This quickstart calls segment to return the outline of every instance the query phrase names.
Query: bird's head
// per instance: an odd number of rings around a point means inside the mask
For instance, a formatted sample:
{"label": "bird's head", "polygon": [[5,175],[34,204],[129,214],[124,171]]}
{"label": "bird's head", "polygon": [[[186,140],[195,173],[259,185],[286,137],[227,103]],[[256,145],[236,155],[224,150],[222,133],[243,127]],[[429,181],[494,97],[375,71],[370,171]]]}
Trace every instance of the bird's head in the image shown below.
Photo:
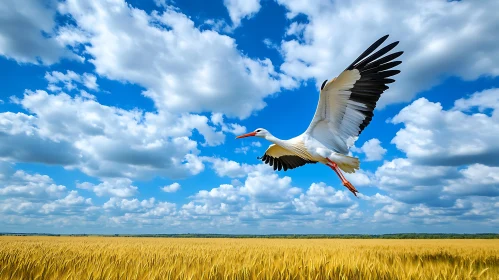
{"label": "bird's head", "polygon": [[253,136],[264,138],[269,135],[269,133],[266,129],[260,128],[259,128],[254,131],[249,133],[237,136],[236,139],[248,137]]}

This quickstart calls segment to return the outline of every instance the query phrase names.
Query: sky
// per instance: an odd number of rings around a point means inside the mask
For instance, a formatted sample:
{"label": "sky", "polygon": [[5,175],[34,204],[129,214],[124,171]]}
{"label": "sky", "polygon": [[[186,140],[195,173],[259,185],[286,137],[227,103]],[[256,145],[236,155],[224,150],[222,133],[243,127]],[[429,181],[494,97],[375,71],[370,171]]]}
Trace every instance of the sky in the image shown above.
{"label": "sky", "polygon": [[[0,232],[77,233],[113,233],[337,234],[350,233],[376,234],[405,232],[456,233],[499,232],[499,48],[499,2],[494,0],[468,1],[430,0],[426,1],[356,0],[341,1],[263,0],[156,0],[152,1],[96,0],[4,0],[0,5]],[[387,42],[400,41],[395,51],[403,50],[401,72],[379,100],[372,123],[363,131],[350,153],[361,160],[360,171],[345,175],[360,192],[356,199],[326,165],[312,164],[288,171],[277,171],[258,160],[270,143],[260,138],[235,139],[236,135],[262,127],[283,140],[303,133],[314,115],[322,80],[336,78],[369,44],[389,33]]]}

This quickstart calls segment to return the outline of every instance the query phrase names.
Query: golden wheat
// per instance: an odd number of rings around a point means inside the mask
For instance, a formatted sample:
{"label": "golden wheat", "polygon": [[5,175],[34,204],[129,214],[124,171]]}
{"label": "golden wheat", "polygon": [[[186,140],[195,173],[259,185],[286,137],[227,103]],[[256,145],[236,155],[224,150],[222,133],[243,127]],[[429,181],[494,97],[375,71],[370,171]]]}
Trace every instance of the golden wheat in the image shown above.
{"label": "golden wheat", "polygon": [[499,240],[404,240],[312,239],[187,239],[165,238],[81,237],[5,237],[0,237],[0,279],[499,279]]}

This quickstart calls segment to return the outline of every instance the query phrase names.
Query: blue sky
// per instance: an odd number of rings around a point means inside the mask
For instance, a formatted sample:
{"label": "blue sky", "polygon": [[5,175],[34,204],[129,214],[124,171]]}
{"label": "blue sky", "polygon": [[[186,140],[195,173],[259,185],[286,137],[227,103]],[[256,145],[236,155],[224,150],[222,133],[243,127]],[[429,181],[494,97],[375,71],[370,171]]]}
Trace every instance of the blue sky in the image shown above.
{"label": "blue sky", "polygon": [[[312,1],[281,0],[169,1],[79,0],[57,1],[10,0],[0,5],[0,81],[0,229],[10,232],[90,233],[302,233],[497,232],[499,203],[499,110],[499,50],[497,41],[498,1],[453,1],[433,0],[422,3],[379,1]],[[318,99],[318,90],[323,80],[335,77],[369,45],[384,34],[390,34],[388,41],[401,41],[396,50],[404,50],[397,82],[381,96],[372,123],[364,130],[350,152],[361,159],[361,171],[346,176],[360,192],[358,200],[342,184],[328,167],[317,164],[277,173],[257,159],[270,144],[260,139],[234,139],[235,135],[263,127],[284,140],[302,133],[311,121]]]}

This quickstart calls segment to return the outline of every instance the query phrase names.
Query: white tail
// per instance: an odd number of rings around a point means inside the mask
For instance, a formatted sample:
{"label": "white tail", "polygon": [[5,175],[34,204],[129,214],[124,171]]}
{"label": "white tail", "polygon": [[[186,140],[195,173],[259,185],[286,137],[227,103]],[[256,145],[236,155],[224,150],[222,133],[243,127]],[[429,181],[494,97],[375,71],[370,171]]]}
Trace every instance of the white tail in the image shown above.
{"label": "white tail", "polygon": [[333,153],[329,158],[337,164],[340,169],[347,173],[353,173],[360,168],[360,162],[358,158],[348,156],[336,153]]}

